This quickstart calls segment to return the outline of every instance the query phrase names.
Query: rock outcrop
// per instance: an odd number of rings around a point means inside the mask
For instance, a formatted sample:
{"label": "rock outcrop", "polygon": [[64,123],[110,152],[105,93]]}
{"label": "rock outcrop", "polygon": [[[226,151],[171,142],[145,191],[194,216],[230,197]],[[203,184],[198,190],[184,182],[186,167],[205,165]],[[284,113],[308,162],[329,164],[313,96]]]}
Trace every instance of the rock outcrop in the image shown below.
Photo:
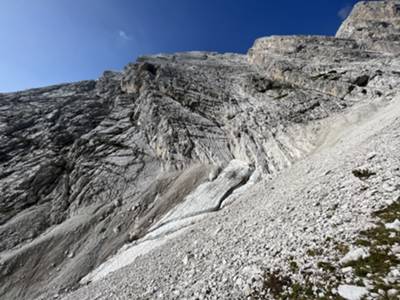
{"label": "rock outcrop", "polygon": [[388,1],[384,3],[377,1],[369,1],[367,2],[360,2],[356,4],[350,16],[342,25],[336,35],[335,37],[356,40],[358,44],[367,49],[373,51],[388,53],[398,54],[400,50],[400,3],[397,1]]}
{"label": "rock outcrop", "polygon": [[[0,95],[0,299],[46,299],[69,292],[83,284],[101,280],[169,242],[178,240],[197,225],[230,207],[234,200],[261,212],[271,204],[262,202],[265,207],[252,207],[252,198],[272,182],[295,163],[337,144],[346,128],[365,122],[377,111],[384,111],[388,105],[394,107],[380,122],[389,126],[386,120],[396,120],[400,79],[400,3],[396,1],[372,1],[358,3],[335,37],[315,36],[276,36],[258,39],[246,55],[195,52],[140,57],[121,72],[105,72],[100,79]],[[220,297],[252,296],[255,292],[270,295],[276,287],[264,292],[264,282],[255,288],[232,275],[240,289],[232,288]],[[131,294],[120,291],[125,297],[154,299],[159,290],[150,291],[152,284],[146,281]],[[209,278],[205,277],[192,286],[192,296],[201,291],[206,295],[211,293],[203,286]],[[217,239],[224,224],[224,213],[216,228],[209,229]],[[366,200],[360,219],[365,224],[364,214],[372,210],[373,205]],[[112,299],[107,290],[102,297],[87,294],[87,299]],[[188,267],[195,256],[187,252],[182,263]],[[182,298],[167,288],[159,288],[170,293],[160,298]],[[145,269],[138,264],[138,272],[157,272],[155,265]],[[209,237],[194,235],[197,243],[209,243]],[[172,265],[161,270],[159,275],[171,272]],[[256,267],[258,280],[266,275]],[[182,242],[182,249],[189,249],[188,242]],[[156,263],[165,265],[160,254]],[[139,275],[132,284],[141,285]],[[235,266],[238,270],[243,267],[236,259]],[[375,171],[371,177],[356,180],[374,180]],[[278,214],[271,222],[284,218]],[[318,190],[316,199],[324,193]],[[332,228],[340,226],[333,221]]]}

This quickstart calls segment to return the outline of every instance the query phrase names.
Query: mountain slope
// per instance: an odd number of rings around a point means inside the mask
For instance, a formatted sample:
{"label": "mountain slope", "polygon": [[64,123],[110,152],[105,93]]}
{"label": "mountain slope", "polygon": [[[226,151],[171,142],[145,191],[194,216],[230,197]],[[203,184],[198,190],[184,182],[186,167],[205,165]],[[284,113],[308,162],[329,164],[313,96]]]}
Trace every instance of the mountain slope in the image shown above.
{"label": "mountain slope", "polygon": [[[65,298],[72,299],[191,298],[239,298],[298,297],[307,292],[310,299],[322,293],[333,297],[344,282],[361,285],[359,277],[340,273],[340,249],[346,249],[373,220],[372,213],[398,200],[398,160],[399,80],[400,4],[396,1],[358,3],[335,37],[311,36],[277,36],[258,39],[246,55],[191,52],[143,57],[120,72],[106,72],[99,80],[76,83],[0,95],[0,188],[0,299],[49,299],[80,288]],[[380,290],[389,290],[388,284],[379,283]],[[372,282],[370,290],[374,293],[378,283]],[[398,241],[398,233],[392,230],[390,234]]]}

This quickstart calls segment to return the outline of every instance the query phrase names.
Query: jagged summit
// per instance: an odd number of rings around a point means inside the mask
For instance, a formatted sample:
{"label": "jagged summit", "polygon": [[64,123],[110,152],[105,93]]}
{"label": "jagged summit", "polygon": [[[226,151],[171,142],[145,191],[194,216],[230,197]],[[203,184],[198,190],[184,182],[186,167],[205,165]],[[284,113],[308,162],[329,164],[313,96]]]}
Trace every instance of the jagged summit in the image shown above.
{"label": "jagged summit", "polygon": [[367,49],[382,52],[386,52],[396,54],[400,53],[400,1],[372,1],[364,2],[364,1],[356,4],[351,14],[338,30],[336,37],[356,40],[361,45]]}
{"label": "jagged summit", "polygon": [[[400,110],[398,88],[400,82],[399,35],[399,1],[370,1],[358,3],[335,37],[315,36],[275,36],[257,39],[247,55],[192,52],[141,57],[121,72],[105,72],[100,79],[0,95],[0,299],[245,299],[301,299],[332,298],[358,299],[367,294],[372,299],[392,295],[400,289],[398,282],[398,201],[399,159],[398,155]],[[376,235],[376,231],[364,231],[374,222],[385,240]],[[375,257],[388,261],[381,268],[374,261]]]}

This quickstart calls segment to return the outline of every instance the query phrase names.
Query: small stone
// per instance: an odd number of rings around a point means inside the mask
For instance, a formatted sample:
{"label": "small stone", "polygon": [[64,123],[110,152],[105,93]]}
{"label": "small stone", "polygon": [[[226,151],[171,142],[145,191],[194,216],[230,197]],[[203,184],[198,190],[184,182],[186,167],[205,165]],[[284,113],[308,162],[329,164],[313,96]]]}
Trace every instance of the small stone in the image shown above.
{"label": "small stone", "polygon": [[376,172],[372,171],[368,166],[364,165],[356,168],[352,170],[353,175],[358,178],[362,179],[366,179],[374,175],[376,175]]}
{"label": "small stone", "polygon": [[123,199],[119,198],[115,200],[114,201],[113,203],[114,207],[118,207],[122,205],[122,200]]}
{"label": "small stone", "polygon": [[222,230],[222,226],[219,226],[219,228],[218,226],[214,232],[214,234],[215,236],[219,234],[217,233],[220,233]]}
{"label": "small stone", "polygon": [[113,228],[113,232],[116,234],[118,234],[120,231],[120,225],[117,225],[117,226]]}
{"label": "small stone", "polygon": [[135,211],[140,208],[140,205],[138,204],[136,204],[130,208],[130,211]]}
{"label": "small stone", "polygon": [[383,190],[385,190],[387,192],[392,192],[396,190],[397,188],[397,187],[386,182],[385,183],[384,182],[382,186]]}
{"label": "small stone", "polygon": [[374,288],[373,281],[365,278],[361,281],[363,281],[363,285],[369,290],[372,290]]}
{"label": "small stone", "polygon": [[384,200],[384,202],[386,205],[387,206],[393,205],[392,204],[396,201],[392,199],[386,199],[388,200]]}
{"label": "small stone", "polygon": [[379,297],[379,294],[377,293],[372,292],[371,294],[370,292],[370,296],[373,298],[371,299],[375,299]]}
{"label": "small stone", "polygon": [[400,270],[398,269],[392,269],[394,270],[390,271],[390,276],[394,277],[395,278],[400,278]]}
{"label": "small stone", "polygon": [[398,293],[399,292],[395,289],[389,289],[387,292],[387,294],[389,297],[393,297],[397,295]]}
{"label": "small stone", "polygon": [[341,264],[346,264],[353,261],[358,261],[356,260],[367,258],[369,255],[369,253],[367,249],[363,248],[357,248],[348,252],[340,261]]}
{"label": "small stone", "polygon": [[386,229],[400,231],[400,220],[397,219],[391,223],[386,223],[385,226]]}
{"label": "small stone", "polygon": [[353,269],[350,265],[349,267],[342,268],[341,271],[343,273],[350,273],[354,270]]}
{"label": "small stone", "polygon": [[367,293],[368,295],[368,290],[364,287],[349,285],[340,285],[338,288],[338,292],[340,296],[347,300],[361,300]]}

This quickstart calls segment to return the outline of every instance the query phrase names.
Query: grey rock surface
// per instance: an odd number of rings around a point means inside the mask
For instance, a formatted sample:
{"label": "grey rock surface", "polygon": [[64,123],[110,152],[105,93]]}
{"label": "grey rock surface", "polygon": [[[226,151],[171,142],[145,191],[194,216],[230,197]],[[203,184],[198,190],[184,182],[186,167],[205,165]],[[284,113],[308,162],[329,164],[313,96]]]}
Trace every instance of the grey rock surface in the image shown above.
{"label": "grey rock surface", "polygon": [[[350,245],[359,232],[373,224],[373,212],[399,200],[399,165],[400,75],[400,5],[398,1],[371,1],[358,3],[335,37],[313,36],[276,36],[257,39],[247,55],[193,52],[165,55],[143,56],[120,72],[106,72],[98,80],[81,82],[0,95],[0,299],[155,299],[272,299],[278,296],[293,298],[295,284],[313,284],[311,299],[332,293],[321,284],[334,290],[356,279],[326,273],[328,259],[338,263],[346,253],[340,253],[336,245]],[[387,280],[396,280],[396,264]],[[344,276],[353,276],[349,268]]]}
{"label": "grey rock surface", "polygon": [[398,54],[400,47],[400,1],[387,1],[383,3],[379,1],[364,1],[356,4],[350,16],[342,25],[337,32],[336,36],[340,38],[352,39],[357,40],[358,43],[367,49],[374,51]]}

